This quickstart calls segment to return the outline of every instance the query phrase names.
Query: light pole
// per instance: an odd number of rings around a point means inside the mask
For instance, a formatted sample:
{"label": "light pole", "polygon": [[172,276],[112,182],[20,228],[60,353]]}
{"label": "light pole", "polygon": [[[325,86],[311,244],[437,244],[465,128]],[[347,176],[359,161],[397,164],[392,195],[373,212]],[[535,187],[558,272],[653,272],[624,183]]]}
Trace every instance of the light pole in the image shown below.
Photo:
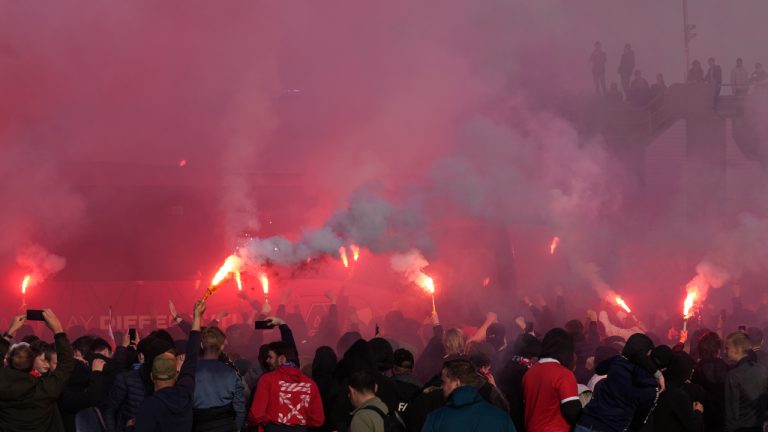
{"label": "light pole", "polygon": [[696,25],[690,24],[688,22],[688,7],[687,0],[682,0],[683,12],[684,36],[685,58],[686,66],[684,76],[684,83],[687,79],[687,74],[690,68],[690,55],[689,48],[691,40],[696,37],[696,33],[692,32],[696,29]]}

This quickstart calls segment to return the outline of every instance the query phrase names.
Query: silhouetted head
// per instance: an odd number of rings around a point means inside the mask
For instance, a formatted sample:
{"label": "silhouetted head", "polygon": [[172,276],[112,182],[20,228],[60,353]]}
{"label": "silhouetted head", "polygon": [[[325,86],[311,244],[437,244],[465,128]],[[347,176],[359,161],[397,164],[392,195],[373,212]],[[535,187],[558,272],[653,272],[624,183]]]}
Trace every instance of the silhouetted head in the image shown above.
{"label": "silhouetted head", "polygon": [[663,74],[659,73],[656,75],[656,79],[657,83],[662,84],[664,83],[664,78]]}
{"label": "silhouetted head", "polygon": [[598,41],[594,43],[594,47],[597,51],[598,50],[602,48],[602,46],[601,42]]}
{"label": "silhouetted head", "polygon": [[631,44],[625,44],[624,50],[627,51],[631,51],[631,48],[632,50]]}
{"label": "silhouetted head", "polygon": [[708,59],[708,63],[710,66],[714,66],[715,64],[715,59],[711,57]]}
{"label": "silhouetted head", "polygon": [[634,71],[634,75],[636,78],[640,78],[641,76],[641,72],[640,70],[636,70]]}
{"label": "silhouetted head", "polygon": [[743,66],[743,62],[742,58],[737,58],[737,66]]}

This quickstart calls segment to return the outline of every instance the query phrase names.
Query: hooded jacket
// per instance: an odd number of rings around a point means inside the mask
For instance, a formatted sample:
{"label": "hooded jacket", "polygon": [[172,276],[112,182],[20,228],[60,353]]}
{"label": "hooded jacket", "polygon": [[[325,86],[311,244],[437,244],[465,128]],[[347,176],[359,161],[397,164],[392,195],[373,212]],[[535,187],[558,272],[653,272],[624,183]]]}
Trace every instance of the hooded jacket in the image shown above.
{"label": "hooded jacket", "polygon": [[657,396],[656,379],[649,372],[633,363],[623,356],[616,356],[601,363],[596,369],[596,373],[607,376],[596,390],[590,403],[583,410],[578,424],[598,430],[608,432],[626,430],[636,417],[643,420],[647,418],[655,403]]}
{"label": "hooded jacket", "polygon": [[702,428],[702,413],[692,409],[693,401],[684,388],[685,382],[692,374],[694,362],[687,353],[676,353],[670,362],[669,367],[665,373],[667,388],[659,397],[658,404],[654,411],[653,424],[655,431],[668,432],[700,432]]}
{"label": "hooded jacket", "polygon": [[462,386],[452,392],[446,405],[430,414],[427,419],[422,430],[424,432],[516,432],[515,426],[508,414],[486,402],[474,387],[468,386]]}
{"label": "hooded jacket", "polygon": [[190,331],[186,352],[186,356],[175,386],[162,389],[145,398],[139,407],[136,417],[136,432],[160,431],[165,432],[187,432],[193,429],[193,406],[195,386],[195,374],[200,344],[200,331]]}
{"label": "hooded jacket", "polygon": [[[64,333],[55,334],[55,345],[58,358],[58,367],[44,379],[36,378],[28,373],[8,368],[0,368],[0,431],[58,432],[64,430],[63,425],[56,402],[63,390],[74,368],[74,353]],[[4,338],[0,338],[0,357],[4,357],[10,347]]]}
{"label": "hooded jacket", "polygon": [[271,424],[294,426],[319,427],[324,424],[324,413],[320,394],[316,383],[306,376],[297,368],[287,365],[282,365],[276,370],[263,375],[260,379],[257,387],[255,397],[248,416],[248,422],[254,425],[265,426]]}

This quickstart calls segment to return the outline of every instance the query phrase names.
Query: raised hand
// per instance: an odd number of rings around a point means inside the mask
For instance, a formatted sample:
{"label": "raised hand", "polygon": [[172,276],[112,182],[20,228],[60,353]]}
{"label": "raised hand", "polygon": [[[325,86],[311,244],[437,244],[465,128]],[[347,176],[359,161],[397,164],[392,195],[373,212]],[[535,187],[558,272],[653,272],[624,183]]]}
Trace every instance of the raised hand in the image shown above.
{"label": "raised hand", "polygon": [[58,318],[51,309],[45,309],[43,312],[43,316],[46,325],[54,334],[63,333],[63,328]]}

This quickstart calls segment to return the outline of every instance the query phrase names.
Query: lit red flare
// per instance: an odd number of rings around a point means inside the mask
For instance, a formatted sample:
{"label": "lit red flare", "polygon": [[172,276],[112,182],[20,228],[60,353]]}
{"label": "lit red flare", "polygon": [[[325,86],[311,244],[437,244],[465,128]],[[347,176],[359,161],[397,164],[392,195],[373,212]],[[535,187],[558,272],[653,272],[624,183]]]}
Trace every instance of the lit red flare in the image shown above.
{"label": "lit red flare", "polygon": [[226,277],[233,273],[239,272],[241,262],[240,258],[235,255],[230,255],[225,261],[212,280],[211,286],[216,286],[220,284]]}
{"label": "lit red flare", "polygon": [[234,278],[237,284],[239,292],[240,291],[242,291],[242,284],[241,275],[240,271],[235,271],[234,274]]}
{"label": "lit red flare", "polygon": [[616,296],[615,299],[616,304],[619,306],[628,313],[631,313],[631,310],[627,304],[620,296]]}
{"label": "lit red flare", "polygon": [[345,268],[349,268],[349,260],[348,260],[346,248],[344,246],[340,246],[339,251],[340,257]]}
{"label": "lit red flare", "polygon": [[691,317],[691,312],[696,301],[699,295],[699,289],[697,285],[692,285],[687,288],[687,295],[684,301],[684,305],[683,310],[684,319],[687,319]]}
{"label": "lit red flare", "polygon": [[353,259],[356,263],[358,261],[360,254],[360,248],[356,245],[353,244],[349,246],[352,253]]}
{"label": "lit red flare", "polygon": [[483,287],[488,287],[490,283],[491,279],[491,278],[487,276],[487,277],[484,278],[483,283]]}
{"label": "lit red flare", "polygon": [[553,255],[554,255],[558,246],[560,242],[560,238],[558,236],[554,236],[552,240],[550,246],[550,254]]}
{"label": "lit red flare", "polygon": [[262,286],[263,292],[266,296],[269,292],[269,281],[268,277],[266,273],[260,273],[259,278],[260,282]]}
{"label": "lit red flare", "polygon": [[435,287],[433,279],[424,273],[419,273],[414,282],[426,292],[431,295],[435,295]]}
{"label": "lit red flare", "polygon": [[23,294],[25,294],[28,287],[29,287],[31,280],[31,275],[26,275],[23,280],[21,286],[22,295]]}

